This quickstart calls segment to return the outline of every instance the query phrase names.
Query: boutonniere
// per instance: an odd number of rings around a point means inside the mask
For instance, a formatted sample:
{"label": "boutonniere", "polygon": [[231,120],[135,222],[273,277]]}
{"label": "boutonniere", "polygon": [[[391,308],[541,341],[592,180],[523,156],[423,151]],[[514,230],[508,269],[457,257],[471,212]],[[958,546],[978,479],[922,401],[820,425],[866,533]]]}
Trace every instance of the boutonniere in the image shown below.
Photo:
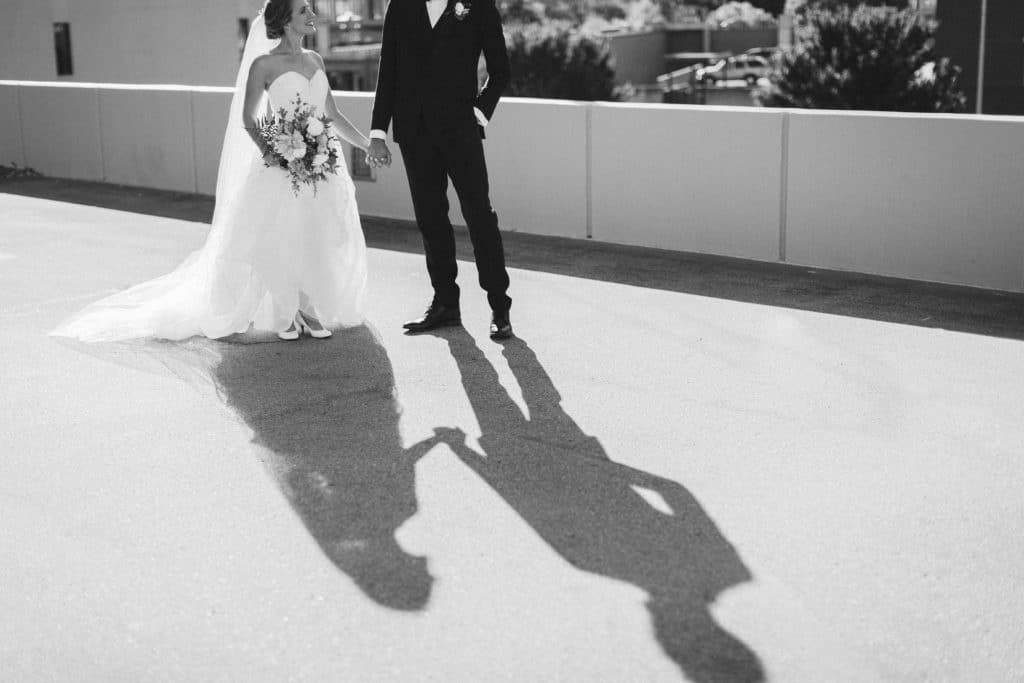
{"label": "boutonniere", "polygon": [[455,3],[454,8],[454,16],[460,21],[464,20],[469,14],[471,10],[471,3],[467,2],[462,2],[461,0]]}

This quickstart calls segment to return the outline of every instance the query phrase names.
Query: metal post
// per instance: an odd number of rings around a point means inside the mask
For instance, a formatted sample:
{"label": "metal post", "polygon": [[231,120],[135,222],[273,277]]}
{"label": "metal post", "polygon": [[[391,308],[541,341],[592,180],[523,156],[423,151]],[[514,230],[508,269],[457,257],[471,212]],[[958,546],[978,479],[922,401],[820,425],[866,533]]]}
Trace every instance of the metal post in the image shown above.
{"label": "metal post", "polygon": [[976,113],[980,115],[983,111],[984,84],[985,74],[985,55],[987,24],[987,18],[988,0],[981,0],[981,9],[979,39],[979,49],[976,98]]}

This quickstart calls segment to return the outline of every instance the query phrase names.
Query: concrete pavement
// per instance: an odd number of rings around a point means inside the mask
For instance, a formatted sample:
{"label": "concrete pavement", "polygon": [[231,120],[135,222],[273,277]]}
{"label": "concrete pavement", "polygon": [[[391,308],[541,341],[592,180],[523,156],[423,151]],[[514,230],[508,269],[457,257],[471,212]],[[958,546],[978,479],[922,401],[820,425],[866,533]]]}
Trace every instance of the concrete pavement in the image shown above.
{"label": "concrete pavement", "polygon": [[[85,346],[44,336],[65,316],[99,296],[167,271],[203,240],[207,226],[198,222],[0,193],[0,438],[0,514],[4,531],[0,563],[0,680],[502,681],[1012,681],[1024,678],[1024,459],[1023,357],[1020,298],[510,235],[517,340],[501,346],[486,339],[487,312],[470,263],[462,264],[466,330],[404,338],[397,325],[424,304],[428,287],[412,232],[368,221],[371,250],[370,324],[322,342],[277,343],[264,338]],[[150,194],[146,206],[174,203]]]}

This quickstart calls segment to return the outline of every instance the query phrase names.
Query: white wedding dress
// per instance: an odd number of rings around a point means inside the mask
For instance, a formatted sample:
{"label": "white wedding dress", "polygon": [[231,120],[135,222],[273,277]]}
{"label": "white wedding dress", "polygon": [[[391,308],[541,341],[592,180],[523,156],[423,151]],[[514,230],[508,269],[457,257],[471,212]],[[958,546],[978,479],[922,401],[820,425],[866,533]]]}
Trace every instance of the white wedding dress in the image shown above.
{"label": "white wedding dress", "polygon": [[[255,146],[242,129],[240,114],[247,63],[268,47],[256,35],[264,23],[257,20],[240,73],[222,155],[215,216],[206,244],[170,273],[94,303],[59,326],[50,334],[88,341],[111,341],[147,337],[178,340],[200,335],[215,339],[253,329],[280,332],[290,327],[299,309],[317,318],[326,327],[351,326],[363,323],[363,302],[367,276],[366,249],[351,178],[344,164],[313,192],[306,186],[296,197],[285,170],[265,167]],[[277,77],[268,88],[269,103],[275,108],[287,105],[298,96],[320,110],[329,94],[328,77],[320,70],[310,78],[291,70]]]}

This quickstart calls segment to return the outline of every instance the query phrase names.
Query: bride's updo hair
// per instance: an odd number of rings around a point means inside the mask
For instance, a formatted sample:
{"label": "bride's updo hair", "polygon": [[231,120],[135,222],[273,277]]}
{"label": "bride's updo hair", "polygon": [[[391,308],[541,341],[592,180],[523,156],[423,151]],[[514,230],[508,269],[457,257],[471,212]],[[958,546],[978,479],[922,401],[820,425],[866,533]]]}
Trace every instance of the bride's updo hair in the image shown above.
{"label": "bride's updo hair", "polygon": [[268,39],[278,39],[284,36],[285,27],[292,19],[292,4],[291,0],[269,0],[266,5],[264,11],[264,19],[266,26],[266,31]]}

